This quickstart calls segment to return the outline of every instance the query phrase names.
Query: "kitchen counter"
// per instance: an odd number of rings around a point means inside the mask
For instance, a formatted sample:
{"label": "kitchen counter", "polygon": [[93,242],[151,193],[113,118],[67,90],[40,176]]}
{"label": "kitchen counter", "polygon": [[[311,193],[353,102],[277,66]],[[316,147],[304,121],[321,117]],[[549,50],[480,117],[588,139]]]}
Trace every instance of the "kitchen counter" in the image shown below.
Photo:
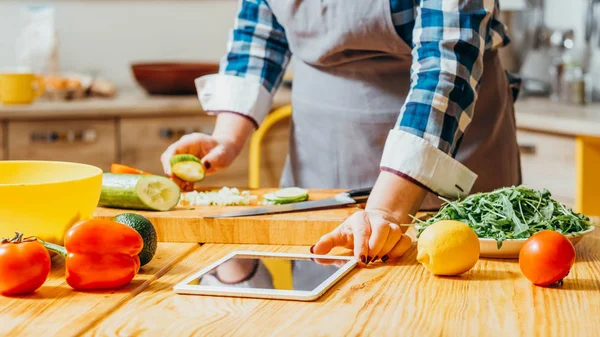
{"label": "kitchen counter", "polygon": [[[0,105],[0,120],[5,119],[50,119],[151,116],[176,114],[181,115],[196,115],[204,112],[196,96],[150,96],[139,90],[131,89],[122,90],[117,97],[112,99],[93,98],[75,101],[62,102],[58,101],[39,101],[27,106],[18,106]],[[545,132],[573,135],[600,136],[600,103],[584,106],[569,105],[562,103],[557,103],[545,98],[522,98],[516,103],[517,124],[519,128]],[[291,90],[283,86],[274,97],[273,108],[277,108],[291,103]]]}
{"label": "kitchen counter", "polygon": [[522,129],[560,134],[574,136],[585,136],[600,137],[600,103],[596,103],[589,105],[581,106],[564,104],[552,101],[546,98],[526,98],[518,100],[515,107],[516,111],[517,126]]}
{"label": "kitchen counter", "polygon": [[473,270],[459,277],[448,278],[434,277],[416,262],[416,247],[412,248],[395,263],[379,264],[353,271],[315,302],[306,302],[179,295],[172,292],[173,285],[235,249],[308,253],[308,246],[239,245],[160,243],[156,258],[141,271],[131,284],[117,291],[84,293],[72,291],[64,281],[64,266],[59,257],[54,257],[51,277],[41,289],[32,295],[8,298],[0,296],[0,335],[21,336],[154,336],[158,335],[189,336],[420,336],[596,336],[600,328],[600,322],[597,318],[600,311],[600,229],[577,244],[577,261],[561,289],[534,287],[523,277],[516,261],[481,259]]}
{"label": "kitchen counter", "polygon": [[[41,100],[29,105],[20,106],[16,105],[0,105],[0,120],[5,119],[15,120],[22,119],[50,119],[116,117],[158,116],[171,114],[186,115],[197,115],[204,112],[197,96],[150,96],[139,90],[131,89],[122,90],[115,98],[92,98],[70,101],[45,101]],[[282,87],[274,97],[273,108],[289,104],[291,100],[291,90]]]}

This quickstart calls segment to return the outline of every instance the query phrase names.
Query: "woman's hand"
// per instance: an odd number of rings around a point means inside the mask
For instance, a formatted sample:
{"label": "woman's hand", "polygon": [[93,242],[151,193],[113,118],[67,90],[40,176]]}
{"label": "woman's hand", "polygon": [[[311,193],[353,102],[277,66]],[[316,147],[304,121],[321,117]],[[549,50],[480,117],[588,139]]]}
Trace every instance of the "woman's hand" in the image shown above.
{"label": "woman's hand", "polygon": [[166,151],[161,155],[161,160],[165,174],[169,175],[185,192],[193,189],[193,184],[184,181],[171,174],[171,170],[170,159],[177,154],[191,154],[199,158],[206,169],[206,174],[209,175],[216,173],[221,170],[228,167],[236,157],[240,150],[231,142],[225,139],[220,139],[216,137],[200,133],[194,133],[185,135],[179,140],[168,147]]}
{"label": "woman's hand", "polygon": [[382,262],[401,256],[410,248],[412,241],[408,236],[404,234],[400,226],[396,224],[392,217],[384,212],[375,210],[370,211],[366,210],[356,212],[333,231],[323,236],[311,249],[312,253],[321,255],[329,253],[333,247],[339,246],[354,250],[354,254],[364,265],[375,261],[381,258]]}
{"label": "woman's hand", "polygon": [[194,184],[182,180],[171,174],[170,159],[176,154],[191,154],[199,158],[205,167],[207,175],[212,175],[228,167],[234,160],[240,152],[244,145],[246,140],[254,128],[254,125],[247,118],[234,113],[220,113],[217,118],[214,130],[212,136],[201,133],[196,133],[185,135],[179,140],[168,147],[161,157],[164,172],[185,191],[190,191],[194,189]]}
{"label": "woman's hand", "polygon": [[401,224],[407,224],[411,222],[409,215],[415,215],[427,193],[424,188],[402,177],[389,172],[382,171],[370,195],[365,209],[357,212],[351,216],[333,231],[323,236],[310,250],[315,254],[328,254],[332,248],[338,246],[353,249],[355,257],[365,264],[380,259],[385,263],[388,259],[398,257],[405,253],[412,243],[411,239],[405,234]]}
{"label": "woman's hand", "polygon": [[161,160],[165,174],[170,175],[171,173],[170,159],[177,154],[190,154],[200,158],[206,169],[207,175],[213,174],[229,166],[233,161],[239,152],[239,149],[231,142],[226,139],[220,139],[217,137],[208,135],[201,133],[194,133],[185,135],[179,140],[169,146],[165,152],[161,155]]}

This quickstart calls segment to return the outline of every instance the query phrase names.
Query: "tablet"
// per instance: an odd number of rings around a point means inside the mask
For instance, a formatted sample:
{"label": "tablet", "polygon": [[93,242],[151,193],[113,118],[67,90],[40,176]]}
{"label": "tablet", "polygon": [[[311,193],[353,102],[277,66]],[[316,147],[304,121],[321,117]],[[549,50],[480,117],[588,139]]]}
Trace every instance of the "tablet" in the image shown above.
{"label": "tablet", "polygon": [[208,266],[183,280],[174,287],[174,291],[179,294],[262,298],[307,301],[316,300],[357,265],[357,260],[351,256],[339,256],[245,251],[234,251]]}

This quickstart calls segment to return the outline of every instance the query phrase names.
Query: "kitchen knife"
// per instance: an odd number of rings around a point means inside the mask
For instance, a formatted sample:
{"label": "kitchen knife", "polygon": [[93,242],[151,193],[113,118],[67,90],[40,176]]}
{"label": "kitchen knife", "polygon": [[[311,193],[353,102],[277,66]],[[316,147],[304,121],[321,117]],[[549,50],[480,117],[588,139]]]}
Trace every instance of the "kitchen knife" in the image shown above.
{"label": "kitchen knife", "polygon": [[225,213],[209,216],[205,216],[203,217],[209,219],[218,218],[243,217],[248,216],[283,213],[292,212],[312,210],[334,207],[338,207],[366,202],[371,192],[372,188],[365,188],[361,189],[357,189],[337,194],[333,198],[288,204],[280,205],[274,205],[263,207],[259,207],[246,210]]}

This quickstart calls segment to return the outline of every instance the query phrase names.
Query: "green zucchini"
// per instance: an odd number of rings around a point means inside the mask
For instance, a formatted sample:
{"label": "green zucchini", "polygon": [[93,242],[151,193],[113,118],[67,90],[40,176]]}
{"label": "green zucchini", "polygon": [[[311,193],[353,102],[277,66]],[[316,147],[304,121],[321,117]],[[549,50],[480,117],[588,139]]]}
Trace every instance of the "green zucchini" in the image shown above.
{"label": "green zucchini", "polygon": [[200,160],[196,157],[192,155],[188,154],[178,154],[180,155],[175,155],[171,158],[170,163],[173,174],[185,181],[190,182],[198,182],[203,180],[205,176],[205,170],[203,165]]}
{"label": "green zucchini", "polygon": [[176,206],[180,200],[181,192],[179,186],[169,179],[165,177],[153,175],[118,174],[104,173],[102,181],[102,190],[100,198],[99,205],[105,207],[159,211],[166,211],[170,210]]}

